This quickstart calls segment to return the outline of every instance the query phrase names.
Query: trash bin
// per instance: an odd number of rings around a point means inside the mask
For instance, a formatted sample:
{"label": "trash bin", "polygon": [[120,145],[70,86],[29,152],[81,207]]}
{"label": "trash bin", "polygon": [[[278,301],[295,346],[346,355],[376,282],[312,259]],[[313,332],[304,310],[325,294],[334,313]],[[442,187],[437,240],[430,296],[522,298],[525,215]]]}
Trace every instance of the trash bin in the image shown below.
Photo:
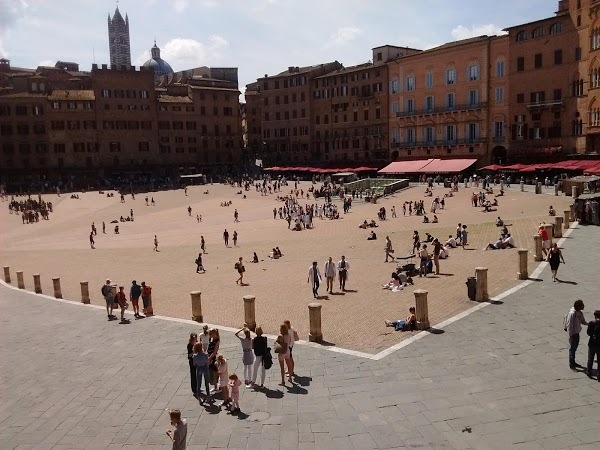
{"label": "trash bin", "polygon": [[466,282],[468,298],[473,301],[475,301],[476,297],[476,278],[474,277],[467,277],[467,281]]}

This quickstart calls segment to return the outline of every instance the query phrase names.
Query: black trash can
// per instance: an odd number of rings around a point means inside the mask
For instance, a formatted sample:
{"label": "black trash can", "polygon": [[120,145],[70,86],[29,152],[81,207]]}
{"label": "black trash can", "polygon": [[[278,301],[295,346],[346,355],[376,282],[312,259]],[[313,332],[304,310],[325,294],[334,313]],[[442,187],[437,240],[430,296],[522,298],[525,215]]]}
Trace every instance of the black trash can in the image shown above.
{"label": "black trash can", "polygon": [[467,277],[467,281],[466,282],[468,298],[473,301],[475,301],[476,297],[476,278],[474,277]]}

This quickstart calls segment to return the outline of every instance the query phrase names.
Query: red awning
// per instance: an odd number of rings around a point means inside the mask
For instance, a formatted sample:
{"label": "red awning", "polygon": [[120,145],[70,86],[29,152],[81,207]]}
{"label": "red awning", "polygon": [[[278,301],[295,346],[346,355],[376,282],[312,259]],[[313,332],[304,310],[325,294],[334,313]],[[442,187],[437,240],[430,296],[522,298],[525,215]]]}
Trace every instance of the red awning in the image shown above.
{"label": "red awning", "polygon": [[588,174],[599,174],[600,176],[600,161],[595,161],[596,164],[586,169],[585,168],[585,173]]}
{"label": "red awning", "polygon": [[486,170],[495,171],[502,170],[504,166],[492,164],[481,168],[477,170]]}
{"label": "red awning", "polygon": [[393,162],[387,166],[382,169],[378,171],[378,173],[387,174],[395,174],[418,173],[424,167],[433,161],[433,159],[428,159],[426,160],[400,161]]}
{"label": "red awning", "polygon": [[478,159],[450,159],[446,160],[438,159],[434,159],[428,164],[421,168],[417,173],[458,173],[463,171],[472,166]]}
{"label": "red awning", "polygon": [[505,166],[500,170],[520,170],[527,167],[527,165],[521,164],[512,164],[514,165]]}

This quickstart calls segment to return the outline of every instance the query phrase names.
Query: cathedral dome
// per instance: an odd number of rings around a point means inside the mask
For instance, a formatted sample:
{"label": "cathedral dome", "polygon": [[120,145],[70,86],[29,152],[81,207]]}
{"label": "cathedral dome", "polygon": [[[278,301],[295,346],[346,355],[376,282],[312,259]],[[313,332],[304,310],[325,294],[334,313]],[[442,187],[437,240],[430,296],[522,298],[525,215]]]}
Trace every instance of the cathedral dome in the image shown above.
{"label": "cathedral dome", "polygon": [[154,70],[156,76],[159,76],[171,74],[174,72],[170,65],[164,60],[160,56],[160,50],[157,46],[155,42],[151,50],[151,58],[142,65],[145,67],[152,67]]}

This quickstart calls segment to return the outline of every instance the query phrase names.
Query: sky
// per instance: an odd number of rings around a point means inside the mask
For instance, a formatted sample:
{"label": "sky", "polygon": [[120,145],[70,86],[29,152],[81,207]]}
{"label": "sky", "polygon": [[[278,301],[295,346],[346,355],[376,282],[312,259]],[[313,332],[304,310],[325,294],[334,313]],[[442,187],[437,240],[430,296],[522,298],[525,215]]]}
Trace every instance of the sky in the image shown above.
{"label": "sky", "polygon": [[[161,56],[177,71],[205,65],[211,67],[239,67],[240,90],[244,93],[245,85],[267,74],[272,75],[285,70],[290,66],[303,66],[338,60],[347,67],[372,60],[372,47],[388,44],[425,49],[451,41],[484,34],[501,34],[503,28],[553,15],[557,8],[557,0],[419,0],[119,0],[118,5],[121,15],[129,15],[132,64],[139,66],[149,59],[154,38],[161,49]],[[117,1],[97,0],[0,0],[0,57],[10,58],[12,66],[34,68],[40,65],[54,65],[58,60],[78,62],[81,70],[91,70],[92,63],[109,63],[107,17],[115,11]]]}

